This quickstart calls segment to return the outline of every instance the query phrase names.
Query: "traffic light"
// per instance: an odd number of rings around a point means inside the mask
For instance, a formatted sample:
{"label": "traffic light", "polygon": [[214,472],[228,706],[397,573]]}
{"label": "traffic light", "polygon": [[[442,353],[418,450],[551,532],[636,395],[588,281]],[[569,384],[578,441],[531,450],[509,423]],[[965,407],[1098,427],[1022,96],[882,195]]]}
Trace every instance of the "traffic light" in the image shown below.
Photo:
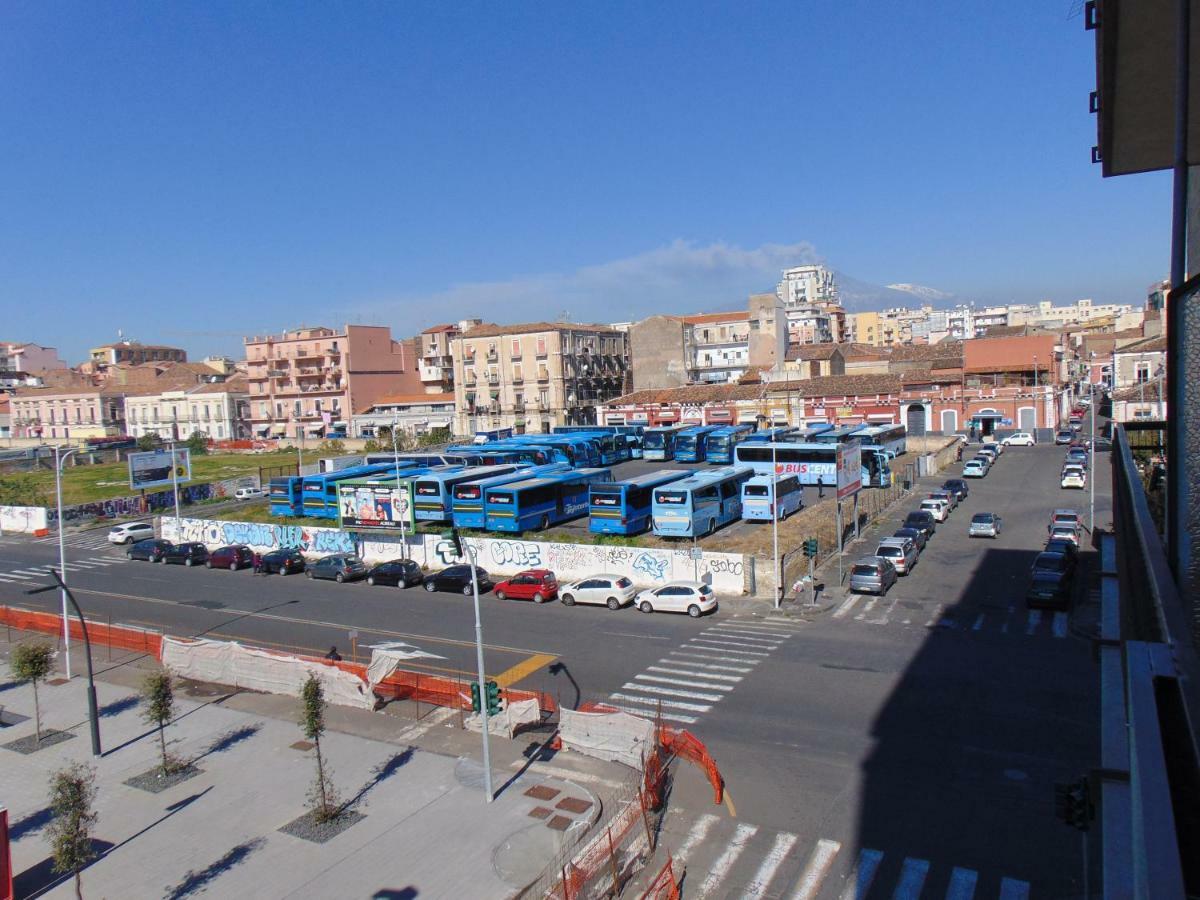
{"label": "traffic light", "polygon": [[1075,782],[1067,783],[1058,783],[1054,784],[1055,800],[1055,815],[1063,822],[1081,831],[1089,830],[1091,821],[1094,817],[1094,809],[1090,798],[1088,781],[1086,777]]}
{"label": "traffic light", "polygon": [[452,542],[455,551],[456,557],[461,558],[464,556],[463,548],[457,528],[442,531],[441,537]]}
{"label": "traffic light", "polygon": [[480,686],[478,682],[471,682],[471,707],[473,712],[478,713],[481,709],[481,697]]}
{"label": "traffic light", "polygon": [[815,538],[810,538],[805,540],[803,547],[804,555],[809,558],[815,558],[818,554],[818,540]]}
{"label": "traffic light", "polygon": [[487,681],[485,688],[485,696],[488,715],[498,715],[502,708],[503,695],[496,681]]}

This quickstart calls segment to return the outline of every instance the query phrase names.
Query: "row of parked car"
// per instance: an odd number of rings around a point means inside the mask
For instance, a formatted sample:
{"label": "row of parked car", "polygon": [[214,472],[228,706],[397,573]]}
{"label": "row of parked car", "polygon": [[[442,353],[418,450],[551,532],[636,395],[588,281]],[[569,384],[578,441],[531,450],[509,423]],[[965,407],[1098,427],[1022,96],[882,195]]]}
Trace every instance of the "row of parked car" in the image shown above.
{"label": "row of parked car", "polygon": [[1047,607],[1066,610],[1069,606],[1078,557],[1080,536],[1083,524],[1079,513],[1073,509],[1055,509],[1051,515],[1048,527],[1048,538],[1044,550],[1035,558],[1031,570],[1031,581],[1026,593],[1026,605],[1031,608]]}
{"label": "row of parked car", "polygon": [[1087,485],[1090,452],[1087,445],[1079,440],[1070,444],[1067,450],[1060,476],[1060,486],[1064,489],[1074,488],[1079,489],[1085,489]]}
{"label": "row of parked car", "polygon": [[[552,570],[530,569],[496,581],[481,566],[474,569],[480,593],[493,592],[497,599],[528,600],[539,604],[557,599],[569,607],[578,604],[605,606],[613,610],[634,606],[643,612],[679,612],[694,617],[717,610],[718,603],[710,584],[682,580],[639,591],[627,576],[601,573],[560,586]],[[330,580],[340,583],[365,580],[366,584],[406,588],[420,586],[429,592],[456,592],[470,597],[473,593],[471,565],[452,565],[437,572],[427,572],[412,559],[394,559],[370,565],[352,554],[332,554],[310,561],[296,548],[283,548],[260,555],[258,562],[261,573],[285,575],[304,573],[310,579]],[[245,545],[229,545],[210,550],[201,542],[176,543],[152,537],[132,544],[125,552],[129,559],[235,571],[254,568],[255,552]]]}
{"label": "row of parked car", "polygon": [[964,464],[963,473],[963,478],[985,478],[995,463],[1004,452],[1006,445],[1003,441],[984,444],[977,452],[975,456]]}

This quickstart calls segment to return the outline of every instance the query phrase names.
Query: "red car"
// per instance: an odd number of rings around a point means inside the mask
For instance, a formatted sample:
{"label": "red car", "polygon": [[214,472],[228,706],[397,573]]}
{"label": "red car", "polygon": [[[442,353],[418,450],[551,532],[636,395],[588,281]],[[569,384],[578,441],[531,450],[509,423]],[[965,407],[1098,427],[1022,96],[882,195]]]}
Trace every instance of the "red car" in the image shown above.
{"label": "red car", "polygon": [[497,598],[503,600],[507,598],[523,600],[531,600],[536,603],[542,603],[558,598],[558,585],[554,572],[543,569],[531,569],[519,573],[495,585],[494,593]]}
{"label": "red car", "polygon": [[235,572],[240,568],[250,568],[253,564],[253,552],[250,548],[243,545],[231,545],[221,547],[211,552],[208,560],[205,564],[207,568],[225,568]]}

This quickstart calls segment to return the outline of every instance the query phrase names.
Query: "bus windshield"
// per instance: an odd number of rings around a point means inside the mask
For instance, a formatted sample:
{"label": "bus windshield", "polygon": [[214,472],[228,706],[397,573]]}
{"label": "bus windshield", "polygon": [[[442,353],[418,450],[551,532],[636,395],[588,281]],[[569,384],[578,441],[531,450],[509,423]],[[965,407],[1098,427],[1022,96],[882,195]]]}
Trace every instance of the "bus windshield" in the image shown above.
{"label": "bus windshield", "polygon": [[648,432],[643,437],[643,447],[651,449],[660,449],[664,447],[666,438],[665,434],[661,432]]}

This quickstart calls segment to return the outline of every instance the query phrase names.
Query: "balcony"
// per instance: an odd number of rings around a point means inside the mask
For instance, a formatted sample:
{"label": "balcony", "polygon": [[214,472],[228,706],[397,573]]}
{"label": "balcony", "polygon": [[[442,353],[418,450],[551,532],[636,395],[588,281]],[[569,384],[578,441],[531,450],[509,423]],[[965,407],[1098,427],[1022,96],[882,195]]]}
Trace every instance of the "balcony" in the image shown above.
{"label": "balcony", "polygon": [[523,374],[519,371],[514,371],[512,374],[511,380],[514,384],[518,384],[523,383]]}

